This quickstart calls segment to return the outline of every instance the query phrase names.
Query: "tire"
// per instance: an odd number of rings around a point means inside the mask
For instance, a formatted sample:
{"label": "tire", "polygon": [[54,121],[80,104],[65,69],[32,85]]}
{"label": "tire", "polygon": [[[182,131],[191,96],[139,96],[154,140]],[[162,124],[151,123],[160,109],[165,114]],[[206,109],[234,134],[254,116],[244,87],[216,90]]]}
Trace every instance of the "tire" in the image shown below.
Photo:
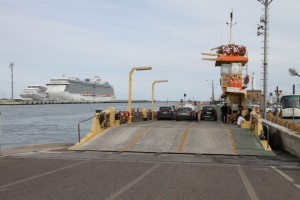
{"label": "tire", "polygon": [[217,121],[217,117],[216,118],[215,116],[214,121]]}

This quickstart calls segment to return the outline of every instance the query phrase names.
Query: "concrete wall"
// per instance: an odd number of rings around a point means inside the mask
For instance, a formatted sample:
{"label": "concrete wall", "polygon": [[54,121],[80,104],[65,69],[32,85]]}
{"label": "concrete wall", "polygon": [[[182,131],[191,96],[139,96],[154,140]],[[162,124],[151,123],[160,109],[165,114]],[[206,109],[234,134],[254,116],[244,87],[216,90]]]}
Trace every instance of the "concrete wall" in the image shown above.
{"label": "concrete wall", "polygon": [[263,119],[262,121],[263,123],[268,125],[270,130],[270,144],[272,148],[272,149],[276,150],[277,149],[285,151],[299,158],[300,158],[300,134],[294,131],[292,131],[286,128],[269,121]]}

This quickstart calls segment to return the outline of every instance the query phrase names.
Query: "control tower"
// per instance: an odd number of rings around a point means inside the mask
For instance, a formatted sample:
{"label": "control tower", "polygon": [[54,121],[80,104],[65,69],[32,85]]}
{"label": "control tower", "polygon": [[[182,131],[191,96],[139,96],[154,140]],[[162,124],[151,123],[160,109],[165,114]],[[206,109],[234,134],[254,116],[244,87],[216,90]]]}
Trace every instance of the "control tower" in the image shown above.
{"label": "control tower", "polygon": [[248,61],[248,57],[246,55],[247,51],[245,46],[241,45],[234,44],[232,41],[232,25],[235,24],[232,21],[233,15],[232,11],[230,15],[231,21],[226,24],[230,25],[230,37],[228,45],[222,45],[217,47],[210,50],[216,52],[212,52],[202,53],[202,55],[214,56],[211,58],[201,58],[205,60],[215,61],[215,67],[220,67],[220,72],[221,76],[220,80],[220,84],[222,91],[221,97],[226,101],[234,113],[238,111],[238,107],[242,106],[245,110],[246,106],[247,91],[244,89],[247,88],[247,84],[249,83],[249,75],[245,75],[243,78],[243,69],[245,69]]}

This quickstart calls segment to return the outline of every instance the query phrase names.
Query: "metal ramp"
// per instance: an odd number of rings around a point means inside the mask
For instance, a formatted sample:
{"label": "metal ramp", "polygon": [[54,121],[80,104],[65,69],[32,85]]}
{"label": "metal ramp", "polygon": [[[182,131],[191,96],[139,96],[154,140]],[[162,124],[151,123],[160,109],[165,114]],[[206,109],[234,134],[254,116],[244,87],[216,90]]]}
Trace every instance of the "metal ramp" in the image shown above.
{"label": "metal ramp", "polygon": [[[225,125],[221,124],[220,122],[210,121],[191,122],[183,121],[178,122],[174,121],[153,121],[149,122],[144,122],[128,124],[112,128],[109,128],[85,143],[72,148],[72,150],[95,151],[140,152],[176,153],[207,154],[244,155],[256,155],[259,151],[259,155],[265,152],[254,135],[248,130],[238,128],[234,125],[232,131]],[[248,146],[241,146],[244,140],[248,140]],[[238,136],[238,130],[244,132],[242,136]],[[247,138],[245,132],[248,131]],[[253,141],[257,142],[253,145]]]}

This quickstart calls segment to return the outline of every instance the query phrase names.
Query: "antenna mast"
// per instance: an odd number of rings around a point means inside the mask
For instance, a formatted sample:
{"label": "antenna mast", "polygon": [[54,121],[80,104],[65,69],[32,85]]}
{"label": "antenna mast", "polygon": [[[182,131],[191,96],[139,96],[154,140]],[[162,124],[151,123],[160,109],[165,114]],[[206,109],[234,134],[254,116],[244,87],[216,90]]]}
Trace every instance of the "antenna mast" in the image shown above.
{"label": "antenna mast", "polygon": [[13,100],[13,69],[14,63],[12,62],[10,62],[9,69],[11,69],[11,97]]}
{"label": "antenna mast", "polygon": [[233,11],[231,11],[230,16],[230,22],[226,22],[227,26],[228,24],[230,28],[229,40],[229,44],[234,44],[234,42],[232,40],[232,26],[237,24],[236,23],[235,21],[233,24]]}

